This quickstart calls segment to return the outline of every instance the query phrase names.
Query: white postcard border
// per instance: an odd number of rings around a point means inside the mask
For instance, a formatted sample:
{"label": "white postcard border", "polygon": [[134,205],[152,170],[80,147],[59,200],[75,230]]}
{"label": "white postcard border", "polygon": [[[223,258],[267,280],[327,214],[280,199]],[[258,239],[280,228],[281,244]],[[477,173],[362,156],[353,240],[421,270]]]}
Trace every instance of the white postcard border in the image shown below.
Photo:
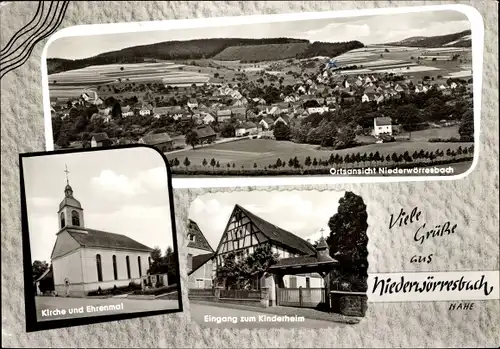
{"label": "white postcard border", "polygon": [[47,60],[47,50],[52,42],[63,37],[72,37],[133,32],[139,32],[207,27],[217,27],[261,23],[273,23],[291,21],[380,15],[447,10],[452,10],[460,12],[467,16],[471,26],[473,89],[474,126],[474,155],[471,167],[464,173],[452,176],[433,176],[357,177],[315,176],[245,177],[234,177],[230,176],[209,178],[172,178],[172,188],[195,188],[218,187],[250,186],[318,184],[361,183],[386,183],[390,182],[452,180],[461,179],[469,175],[475,168],[478,162],[479,152],[480,123],[482,92],[484,32],[484,22],[480,13],[473,7],[461,4],[438,5],[356,10],[313,12],[261,15],[238,16],[173,20],[80,25],[65,28],[52,35],[44,46],[41,58],[42,82],[46,151],[54,150],[50,105],[50,97],[48,85]]}

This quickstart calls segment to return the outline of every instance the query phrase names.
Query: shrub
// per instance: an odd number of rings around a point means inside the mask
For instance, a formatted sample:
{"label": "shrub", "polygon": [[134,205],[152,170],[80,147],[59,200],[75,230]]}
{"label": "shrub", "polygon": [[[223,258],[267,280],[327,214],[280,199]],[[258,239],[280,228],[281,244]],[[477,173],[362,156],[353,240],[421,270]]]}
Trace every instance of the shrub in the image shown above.
{"label": "shrub", "polygon": [[155,296],[167,293],[173,292],[177,290],[177,286],[176,284],[172,284],[172,285],[157,287],[152,289],[144,290],[138,290],[134,291],[134,294],[141,295],[155,295]]}
{"label": "shrub", "polygon": [[452,138],[430,138],[429,137],[428,142],[432,143],[436,143],[440,142],[444,143],[448,143],[469,142],[473,141],[474,140],[463,139],[455,137],[450,137]]}

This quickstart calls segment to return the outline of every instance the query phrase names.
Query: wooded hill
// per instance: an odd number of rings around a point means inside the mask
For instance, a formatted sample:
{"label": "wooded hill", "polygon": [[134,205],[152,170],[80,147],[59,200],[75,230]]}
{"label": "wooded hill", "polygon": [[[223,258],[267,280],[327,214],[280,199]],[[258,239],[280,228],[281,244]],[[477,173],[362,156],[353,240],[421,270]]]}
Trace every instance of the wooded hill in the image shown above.
{"label": "wooded hill", "polygon": [[[89,58],[73,60],[54,58],[47,58],[48,74],[83,68],[88,66],[112,64],[140,63],[155,59],[164,60],[207,59],[244,60],[262,61],[267,60],[278,60],[290,58],[309,58],[317,56],[336,56],[353,49],[365,47],[360,41],[354,41],[339,43],[325,43],[317,42],[311,43],[307,40],[286,38],[249,39],[237,38],[221,38],[219,39],[206,39],[183,41],[172,41],[131,47],[120,50],[103,53]],[[285,50],[278,49],[287,47]]]}
{"label": "wooded hill", "polygon": [[445,47],[471,47],[471,39],[461,40],[464,36],[471,35],[471,30],[466,30],[461,32],[452,34],[436,36],[432,36],[426,37],[424,36],[412,37],[396,42],[388,43],[384,45],[397,46],[401,46],[424,47],[430,48]]}

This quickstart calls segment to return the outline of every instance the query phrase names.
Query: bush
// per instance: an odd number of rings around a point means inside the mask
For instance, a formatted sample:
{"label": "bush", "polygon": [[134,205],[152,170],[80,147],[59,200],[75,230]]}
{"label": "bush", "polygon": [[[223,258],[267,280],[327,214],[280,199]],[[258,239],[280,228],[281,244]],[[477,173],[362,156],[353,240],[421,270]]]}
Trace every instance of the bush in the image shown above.
{"label": "bush", "polygon": [[432,138],[428,139],[428,142],[432,143],[436,143],[440,142],[444,143],[448,143],[469,142],[473,142],[473,138],[472,140],[467,139],[463,139],[455,137],[450,137],[452,138]]}
{"label": "bush", "polygon": [[173,292],[177,290],[177,285],[175,284],[171,284],[173,285],[164,286],[146,290],[138,290],[134,291],[134,294],[139,295],[155,295],[155,296],[167,293]]}
{"label": "bush", "polygon": [[87,296],[91,296],[110,295],[115,295],[129,293],[135,290],[141,289],[141,285],[131,282],[130,281],[129,285],[125,286],[116,287],[116,285],[112,288],[104,289],[104,290],[99,287],[97,291],[91,291],[87,293]]}

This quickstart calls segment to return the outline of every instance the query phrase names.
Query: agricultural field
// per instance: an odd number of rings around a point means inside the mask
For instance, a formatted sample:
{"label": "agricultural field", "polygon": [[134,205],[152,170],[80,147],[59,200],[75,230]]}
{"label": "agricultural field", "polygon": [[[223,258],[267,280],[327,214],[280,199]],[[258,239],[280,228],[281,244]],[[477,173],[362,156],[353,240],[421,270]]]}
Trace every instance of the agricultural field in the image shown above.
{"label": "agricultural field", "polygon": [[185,66],[171,62],[162,62],[160,63],[120,64],[114,64],[98,66],[92,66],[80,69],[54,74],[48,75],[50,93],[51,97],[59,97],[63,98],[78,97],[86,89],[93,89],[97,86],[123,82],[161,82],[165,84],[176,85],[189,85],[193,83],[202,84],[209,81],[210,77],[207,73],[200,72],[193,70],[184,70]]}
{"label": "agricultural field", "polygon": [[214,57],[213,58],[217,60],[222,60],[229,61],[233,60],[260,61],[272,61],[295,57],[296,55],[305,51],[309,45],[308,43],[290,43],[288,44],[272,44],[266,45],[266,49],[262,49],[261,45],[232,46],[225,49]]}
{"label": "agricultural field", "polygon": [[474,143],[432,143],[425,141],[410,141],[365,145],[352,148],[334,151],[326,150],[318,150],[317,146],[305,144],[299,144],[287,141],[278,141],[266,139],[245,139],[231,142],[230,142],[181,151],[170,154],[166,153],[167,158],[171,159],[176,157],[182,163],[186,156],[192,164],[188,167],[193,170],[203,168],[202,162],[205,158],[208,162],[213,158],[220,163],[221,168],[234,163],[236,169],[243,167],[250,170],[255,162],[259,168],[275,164],[279,157],[282,161],[287,161],[296,156],[301,163],[303,164],[306,157],[327,160],[331,154],[338,154],[342,156],[349,154],[377,152],[384,156],[391,155],[395,152],[401,154],[407,151],[411,154],[415,151],[419,152],[420,150],[429,151],[444,150],[456,150],[459,146],[468,147]]}

